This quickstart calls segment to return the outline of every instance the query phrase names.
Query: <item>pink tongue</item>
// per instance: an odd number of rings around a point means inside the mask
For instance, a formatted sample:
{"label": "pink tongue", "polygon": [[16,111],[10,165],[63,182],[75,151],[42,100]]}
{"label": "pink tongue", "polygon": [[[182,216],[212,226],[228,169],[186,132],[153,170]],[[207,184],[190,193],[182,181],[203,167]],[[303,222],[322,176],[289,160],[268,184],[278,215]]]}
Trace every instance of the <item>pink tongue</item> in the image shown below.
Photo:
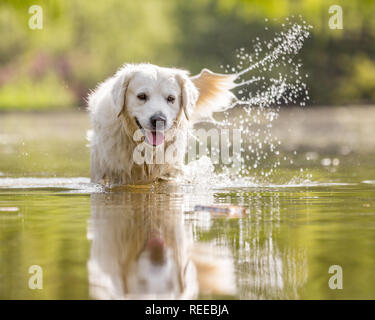
{"label": "pink tongue", "polygon": [[147,129],[146,134],[147,142],[152,145],[155,146],[157,146],[163,143],[165,138],[163,133],[159,131],[148,131]]}

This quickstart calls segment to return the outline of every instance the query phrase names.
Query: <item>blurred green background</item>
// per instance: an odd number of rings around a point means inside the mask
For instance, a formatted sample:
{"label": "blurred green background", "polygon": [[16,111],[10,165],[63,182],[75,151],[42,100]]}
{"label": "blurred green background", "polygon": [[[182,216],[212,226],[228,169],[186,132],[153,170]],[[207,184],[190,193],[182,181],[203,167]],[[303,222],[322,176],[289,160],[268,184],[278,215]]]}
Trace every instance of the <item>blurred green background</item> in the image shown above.
{"label": "blurred green background", "polygon": [[[262,39],[272,36],[272,32],[265,33],[265,18],[270,29],[277,31],[286,17],[299,14],[313,27],[312,36],[306,43],[300,55],[304,66],[303,71],[309,74],[308,83],[312,104],[326,105],[359,104],[373,104],[375,100],[375,0],[336,0],[332,1],[322,0],[193,0],[187,1],[165,0],[109,0],[98,2],[86,0],[75,1],[71,0],[1,0],[0,5],[0,110],[32,110],[74,108],[84,108],[86,95],[96,84],[112,74],[125,62],[149,62],[166,66],[175,66],[188,69],[194,74],[204,67],[220,72],[220,65],[236,65],[236,49],[243,47],[251,52],[251,40],[258,36]],[[332,4],[341,5],[344,13],[342,30],[333,30],[328,27],[329,14],[328,9]],[[36,4],[43,7],[43,30],[30,30],[28,23],[31,16],[28,12],[29,7]]]}

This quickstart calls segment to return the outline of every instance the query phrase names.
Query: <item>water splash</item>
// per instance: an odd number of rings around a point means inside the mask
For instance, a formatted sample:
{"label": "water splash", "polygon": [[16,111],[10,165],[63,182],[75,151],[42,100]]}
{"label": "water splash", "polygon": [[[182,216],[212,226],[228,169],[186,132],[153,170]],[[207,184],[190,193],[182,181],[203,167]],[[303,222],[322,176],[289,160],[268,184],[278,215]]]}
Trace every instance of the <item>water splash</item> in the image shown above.
{"label": "water splash", "polygon": [[0,178],[0,191],[5,192],[9,189],[13,194],[15,189],[21,189],[19,190],[28,189],[42,189],[50,191],[54,190],[59,192],[72,193],[84,193],[88,194],[100,192],[103,192],[104,188],[99,185],[94,184],[90,183],[90,179],[85,177],[65,178],[39,178],[21,177],[19,178]]}
{"label": "water splash", "polygon": [[[305,106],[309,99],[309,92],[305,82],[309,75],[302,73],[302,63],[298,56],[306,40],[309,36],[311,27],[301,18],[285,18],[285,22],[281,26],[281,31],[275,32],[272,40],[262,40],[258,37],[253,40],[251,54],[244,48],[239,49],[236,56],[238,63],[234,66],[227,65],[223,68],[225,73],[235,73],[237,77],[234,92],[238,100],[232,107],[237,107],[224,112],[223,118],[215,121],[215,124],[223,128],[237,128],[241,130],[241,154],[237,155],[237,160],[242,164],[238,166],[216,166],[216,174],[215,179],[222,178],[227,183],[238,185],[248,184],[249,186],[270,183],[270,178],[275,176],[277,170],[282,164],[293,165],[292,157],[297,153],[289,154],[283,154],[280,139],[272,133],[273,122],[277,120],[281,106],[290,105]],[[294,182],[297,178],[304,182],[307,178],[305,171],[301,168],[300,177],[293,177]]]}

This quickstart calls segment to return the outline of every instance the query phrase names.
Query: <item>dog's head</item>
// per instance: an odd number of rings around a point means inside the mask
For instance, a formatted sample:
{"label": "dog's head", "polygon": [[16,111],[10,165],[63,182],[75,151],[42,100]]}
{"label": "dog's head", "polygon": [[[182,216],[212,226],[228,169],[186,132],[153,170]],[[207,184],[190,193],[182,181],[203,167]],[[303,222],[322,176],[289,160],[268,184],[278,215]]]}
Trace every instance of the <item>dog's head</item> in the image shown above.
{"label": "dog's head", "polygon": [[211,116],[213,112],[222,111],[231,106],[236,99],[230,90],[235,86],[234,82],[236,75],[214,73],[207,69],[203,69],[199,75],[190,78],[188,72],[180,69],[159,67],[151,64],[125,64],[112,79],[111,90],[112,103],[118,116],[123,115],[126,122],[125,128],[128,135],[133,137],[135,132],[140,128],[150,144],[155,146],[164,142],[169,130],[178,126],[184,119],[194,122]]}
{"label": "dog's head", "polygon": [[133,136],[136,130],[140,129],[146,137],[148,143],[154,146],[164,143],[165,135],[171,128],[176,126],[182,117],[189,119],[198,98],[198,91],[189,77],[187,72],[182,70],[170,68],[164,68],[148,64],[139,64],[137,65],[126,65],[116,74],[112,88],[112,96],[113,104],[119,116],[123,115],[126,121],[126,128],[128,135]]}

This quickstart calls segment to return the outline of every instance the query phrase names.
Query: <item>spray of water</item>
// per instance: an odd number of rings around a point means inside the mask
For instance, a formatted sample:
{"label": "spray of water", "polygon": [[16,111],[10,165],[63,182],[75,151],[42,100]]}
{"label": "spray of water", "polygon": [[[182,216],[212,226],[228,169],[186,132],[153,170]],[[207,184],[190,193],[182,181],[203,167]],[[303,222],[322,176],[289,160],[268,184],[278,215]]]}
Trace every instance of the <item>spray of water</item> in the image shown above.
{"label": "spray of water", "polygon": [[[293,164],[293,155],[282,155],[281,148],[281,141],[272,132],[273,122],[279,117],[280,106],[291,105],[305,106],[309,99],[309,93],[305,82],[308,75],[302,73],[302,63],[298,55],[310,33],[311,26],[307,24],[301,17],[297,18],[292,17],[287,19],[281,26],[281,31],[275,33],[271,40],[262,40],[258,37],[253,40],[251,53],[241,47],[236,54],[237,62],[235,66],[222,66],[225,73],[235,73],[237,77],[234,91],[238,101],[234,103],[231,110],[224,112],[223,118],[215,121],[215,124],[223,128],[237,128],[241,130],[241,154],[237,154],[236,162],[241,164],[236,166],[217,166],[215,177],[211,176],[209,183],[222,184],[236,186],[252,186],[267,183],[284,161]],[[208,159],[202,159],[203,164],[197,166],[205,168],[205,172],[214,170],[206,168],[210,167]],[[296,183],[296,176],[292,183]],[[264,28],[268,31],[268,25]],[[304,174],[303,179],[307,178]]]}

